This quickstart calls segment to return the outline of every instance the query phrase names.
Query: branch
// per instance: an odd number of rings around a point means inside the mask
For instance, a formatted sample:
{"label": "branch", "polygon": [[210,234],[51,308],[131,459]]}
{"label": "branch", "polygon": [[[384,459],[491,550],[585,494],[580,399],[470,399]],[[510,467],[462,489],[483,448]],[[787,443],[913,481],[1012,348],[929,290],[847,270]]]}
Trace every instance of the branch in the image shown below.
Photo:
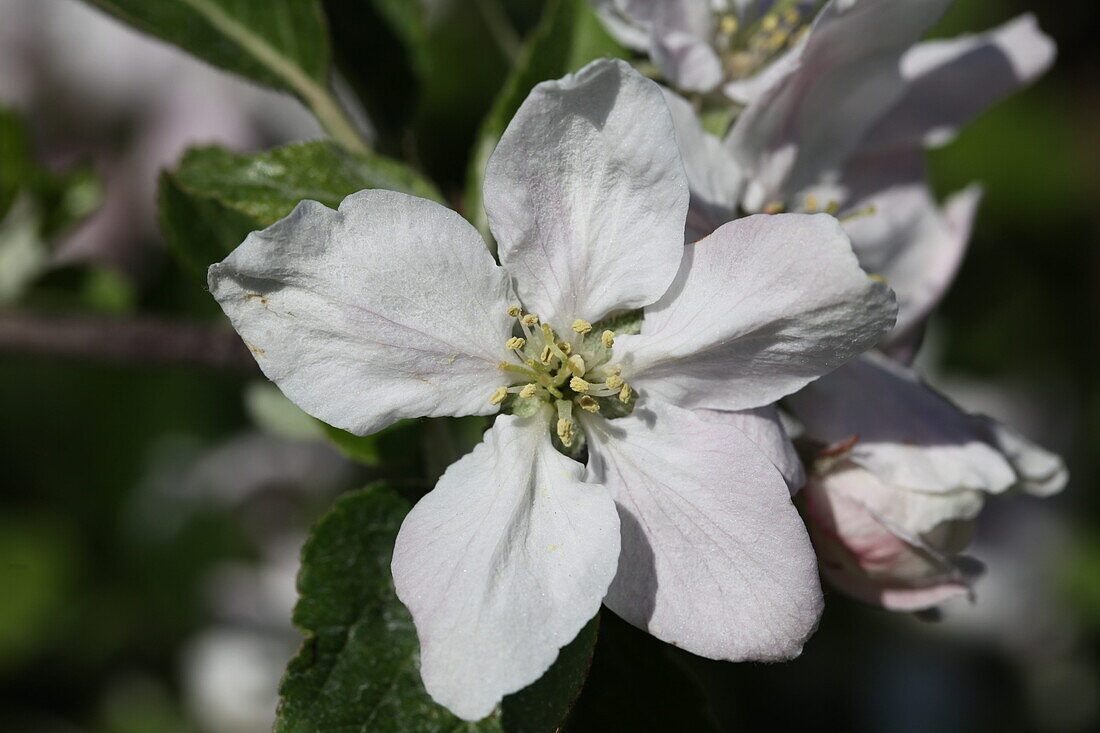
{"label": "branch", "polygon": [[230,329],[206,326],[150,317],[106,317],[18,312],[0,312],[0,354],[70,358],[141,367],[197,367],[253,375],[260,375],[256,363],[238,335]]}

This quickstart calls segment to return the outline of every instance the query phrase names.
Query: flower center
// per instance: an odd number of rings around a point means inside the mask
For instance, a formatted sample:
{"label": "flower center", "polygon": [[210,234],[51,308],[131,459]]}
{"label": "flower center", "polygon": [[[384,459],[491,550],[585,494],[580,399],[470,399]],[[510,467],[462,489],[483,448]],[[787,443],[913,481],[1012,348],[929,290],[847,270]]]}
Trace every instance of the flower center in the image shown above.
{"label": "flower center", "polygon": [[553,404],[557,414],[556,433],[564,447],[572,448],[576,435],[576,426],[572,418],[574,406],[593,413],[631,403],[633,391],[621,377],[621,367],[613,362],[614,331],[604,330],[597,334],[589,322],[578,319],[571,325],[572,334],[562,339],[549,324],[541,322],[537,314],[524,312],[517,304],[508,309],[509,315],[515,318],[523,336],[510,337],[505,345],[516,361],[499,363],[498,368],[511,378],[512,384],[498,388],[489,398],[491,404],[500,404],[510,397],[517,401],[514,411],[534,411],[542,404]]}
{"label": "flower center", "polygon": [[767,13],[754,23],[744,26],[736,16],[730,13],[720,13],[718,17],[715,46],[724,60],[724,65],[728,78],[735,80],[750,77],[785,50],[799,43],[808,32],[810,23],[820,3],[808,3],[803,0],[781,0]]}

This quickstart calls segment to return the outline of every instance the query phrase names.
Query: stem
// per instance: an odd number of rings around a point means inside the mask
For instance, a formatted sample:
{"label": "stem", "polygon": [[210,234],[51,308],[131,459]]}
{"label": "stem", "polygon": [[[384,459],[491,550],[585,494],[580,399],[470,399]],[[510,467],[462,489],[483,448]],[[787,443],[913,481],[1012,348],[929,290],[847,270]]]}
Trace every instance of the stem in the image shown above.
{"label": "stem", "polygon": [[497,0],[477,0],[478,7],[494,40],[507,60],[511,63],[516,62],[523,43]]}
{"label": "stem", "polygon": [[290,61],[264,39],[209,0],[182,0],[225,36],[233,41],[276,74],[304,101],[324,128],[337,142],[350,151],[360,153],[367,152],[368,148],[362,137],[328,88],[308,75],[298,66]]}
{"label": "stem", "polygon": [[237,334],[230,329],[205,326],[147,317],[106,317],[15,312],[0,312],[0,354],[71,358],[142,367],[163,367],[178,366],[207,368],[256,376],[260,375],[257,364]]}

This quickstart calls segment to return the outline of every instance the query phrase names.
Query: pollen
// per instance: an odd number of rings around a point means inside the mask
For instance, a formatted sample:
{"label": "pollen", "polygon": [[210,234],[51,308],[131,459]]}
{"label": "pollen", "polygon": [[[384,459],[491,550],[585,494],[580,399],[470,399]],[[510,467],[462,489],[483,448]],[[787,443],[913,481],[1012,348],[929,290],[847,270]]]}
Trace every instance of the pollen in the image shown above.
{"label": "pollen", "polygon": [[619,393],[619,399],[622,403],[627,404],[631,401],[633,396],[633,392],[630,386],[624,383]]}
{"label": "pollen", "polygon": [[608,349],[612,348],[614,344],[615,333],[610,330],[604,330],[601,335],[601,342],[604,347]]}
{"label": "pollen", "polygon": [[535,396],[539,387],[533,383],[529,383],[523,387],[519,394],[521,398],[530,398]]}
{"label": "pollen", "polygon": [[503,402],[508,395],[508,389],[505,387],[498,387],[489,398],[490,404],[497,405]]}
{"label": "pollen", "polygon": [[538,324],[539,318],[537,314],[533,313],[529,313],[521,318],[521,323],[526,326],[530,328],[535,326]]}
{"label": "pollen", "polygon": [[579,334],[588,334],[592,329],[592,325],[588,322],[581,319],[575,319],[572,325],[572,329]]}
{"label": "pollen", "polygon": [[564,447],[571,447],[574,439],[574,422],[569,418],[561,418],[557,421],[556,432]]}
{"label": "pollen", "polygon": [[579,376],[575,376],[570,379],[569,386],[574,391],[583,393],[588,391],[590,387],[590,384]]}
{"label": "pollen", "polygon": [[507,313],[510,317],[519,318],[523,314],[521,307],[517,304],[513,304],[508,308]]}
{"label": "pollen", "polygon": [[620,389],[624,384],[624,380],[618,374],[613,374],[606,379],[606,384],[609,389],[616,390]]}
{"label": "pollen", "polygon": [[581,408],[589,412],[598,412],[600,409],[599,403],[592,396],[584,395],[577,400]]}
{"label": "pollen", "polygon": [[526,340],[521,337],[511,337],[506,343],[506,347],[510,350],[519,350],[523,348],[526,344]]}

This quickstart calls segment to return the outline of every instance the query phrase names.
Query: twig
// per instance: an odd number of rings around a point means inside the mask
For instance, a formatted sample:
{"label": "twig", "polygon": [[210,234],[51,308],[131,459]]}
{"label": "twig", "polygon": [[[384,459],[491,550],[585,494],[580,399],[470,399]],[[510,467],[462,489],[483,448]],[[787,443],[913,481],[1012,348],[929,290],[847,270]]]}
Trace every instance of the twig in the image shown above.
{"label": "twig", "polygon": [[80,359],[140,367],[166,367],[173,366],[196,367],[234,372],[240,374],[260,374],[257,365],[238,335],[229,329],[148,317],[103,317],[83,315],[16,312],[0,312],[0,354]]}

